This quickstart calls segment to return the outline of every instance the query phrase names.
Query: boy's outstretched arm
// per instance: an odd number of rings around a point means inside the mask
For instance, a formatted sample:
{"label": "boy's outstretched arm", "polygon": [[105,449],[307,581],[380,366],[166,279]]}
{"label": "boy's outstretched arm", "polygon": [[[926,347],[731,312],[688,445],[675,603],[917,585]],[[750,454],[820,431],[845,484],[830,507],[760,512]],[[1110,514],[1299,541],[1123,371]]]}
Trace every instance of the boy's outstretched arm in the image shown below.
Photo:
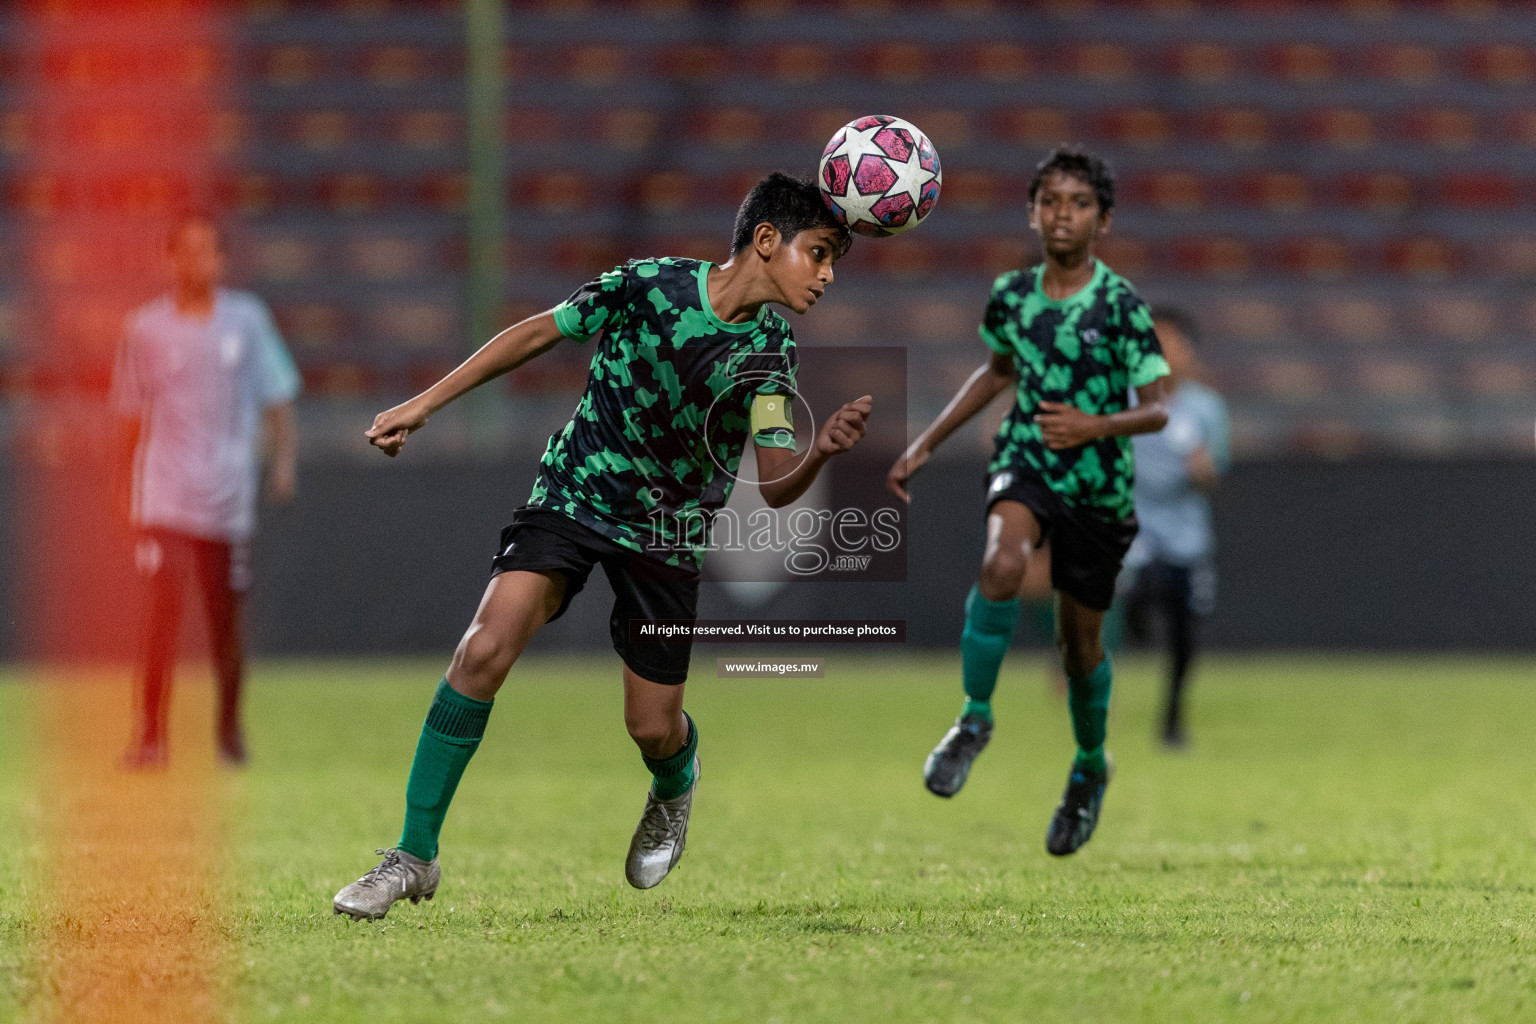
{"label": "boy's outstretched arm", "polygon": [[1042,438],[1049,449],[1062,450],[1078,446],[1101,437],[1126,436],[1160,431],[1168,423],[1167,403],[1172,391],[1169,377],[1162,377],[1136,389],[1138,405],[1118,413],[1103,415],[1089,414],[1065,403],[1042,401],[1034,419],[1041,427]]}
{"label": "boy's outstretched arm", "polygon": [[424,426],[432,414],[474,388],[523,364],[554,346],[563,337],[551,311],[524,320],[501,332],[441,380],[410,400],[379,414],[366,434],[371,443],[392,457],[398,454],[408,435]]}
{"label": "boy's outstretched arm", "polygon": [[867,395],[844,405],[823,424],[808,455],[796,465],[797,453],[787,449],[757,446],[756,453],[760,492],[769,507],[778,508],[790,504],[803,495],[813,482],[828,459],[851,449],[865,436],[867,419],[872,409],[872,396]]}
{"label": "boy's outstretched arm", "polygon": [[928,460],[932,453],[948,436],[978,413],[1003,391],[1014,385],[1016,378],[1011,357],[994,352],[988,364],[979,367],[956,393],[937,418],[911,444],[888,472],[887,488],[904,501],[911,502],[906,486],[907,482]]}

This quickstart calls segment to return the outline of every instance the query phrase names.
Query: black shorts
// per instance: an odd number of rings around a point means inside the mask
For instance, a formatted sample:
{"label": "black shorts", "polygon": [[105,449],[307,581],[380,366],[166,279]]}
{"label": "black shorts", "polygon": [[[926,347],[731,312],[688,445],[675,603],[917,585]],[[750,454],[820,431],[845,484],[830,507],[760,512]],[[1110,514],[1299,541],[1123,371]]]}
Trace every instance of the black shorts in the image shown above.
{"label": "black shorts", "polygon": [[1092,610],[1107,611],[1112,603],[1123,560],[1139,528],[1134,513],[1122,519],[1111,519],[1069,506],[1035,472],[1004,469],[990,477],[987,495],[987,512],[1000,500],[1015,501],[1030,509],[1042,528],[1042,540],[1051,544],[1051,579],[1053,589],[1067,594]]}
{"label": "black shorts", "polygon": [[696,619],[699,573],[668,565],[655,558],[630,550],[560,513],[542,507],[524,506],[515,511],[511,524],[501,531],[500,546],[492,564],[492,576],[509,571],[560,571],[567,581],[562,602],[550,621],[560,617],[585,584],[594,565],[601,563],[616,597],[609,621],[613,647],[628,668],[646,680],[667,684],[681,684],[687,679],[692,642],[688,637],[636,644],[630,641],[630,620],[692,620]]}

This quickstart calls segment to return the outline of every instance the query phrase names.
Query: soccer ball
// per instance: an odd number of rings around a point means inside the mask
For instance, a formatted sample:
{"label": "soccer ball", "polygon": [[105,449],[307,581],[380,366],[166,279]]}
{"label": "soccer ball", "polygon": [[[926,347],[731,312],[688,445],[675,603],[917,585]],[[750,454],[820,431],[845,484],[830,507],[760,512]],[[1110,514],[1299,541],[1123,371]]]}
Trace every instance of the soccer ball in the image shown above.
{"label": "soccer ball", "polygon": [[907,231],[921,223],[935,207],[943,178],[939,158],[930,140],[909,121],[886,115],[871,115],[854,120],[835,133],[823,152],[818,175],[822,197],[840,223],[857,233],[872,236],[888,236]]}

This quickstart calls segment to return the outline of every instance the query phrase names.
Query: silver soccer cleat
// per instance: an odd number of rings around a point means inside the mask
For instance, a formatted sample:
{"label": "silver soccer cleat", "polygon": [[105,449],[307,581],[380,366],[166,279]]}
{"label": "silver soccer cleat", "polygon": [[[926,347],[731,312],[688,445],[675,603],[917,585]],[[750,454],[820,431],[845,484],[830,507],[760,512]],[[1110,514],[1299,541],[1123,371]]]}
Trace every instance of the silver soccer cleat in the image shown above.
{"label": "silver soccer cleat", "polygon": [[375,920],[384,918],[394,901],[408,898],[414,904],[423,899],[432,900],[440,882],[439,860],[425,861],[397,848],[376,850],[384,859],[362,877],[340,890],[333,900],[333,913],[349,915],[354,920]]}
{"label": "silver soccer cleat", "polygon": [[946,798],[954,796],[965,784],[975,759],[987,746],[993,730],[993,722],[977,717],[961,717],[948,731],[925,761],[924,770],[925,786],[934,794]]}
{"label": "silver soccer cleat", "polygon": [[696,755],[693,762],[694,783],[686,792],[670,800],[663,801],[648,793],[645,808],[632,838],[625,864],[626,879],[634,888],[647,889],[659,884],[676,864],[684,852],[691,808],[700,773],[700,764]]}

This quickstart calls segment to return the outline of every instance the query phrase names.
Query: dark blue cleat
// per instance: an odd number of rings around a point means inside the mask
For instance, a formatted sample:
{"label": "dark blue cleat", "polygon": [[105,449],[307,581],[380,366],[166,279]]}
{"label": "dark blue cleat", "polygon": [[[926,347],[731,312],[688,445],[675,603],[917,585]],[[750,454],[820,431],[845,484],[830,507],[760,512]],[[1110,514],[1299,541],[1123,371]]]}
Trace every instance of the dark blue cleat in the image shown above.
{"label": "dark blue cleat", "polygon": [[1054,814],[1047,831],[1046,848],[1051,855],[1062,856],[1073,854],[1091,839],[1097,825],[1105,791],[1114,774],[1113,762],[1106,753],[1106,770],[1101,777],[1079,769],[1074,765],[1061,801]]}

